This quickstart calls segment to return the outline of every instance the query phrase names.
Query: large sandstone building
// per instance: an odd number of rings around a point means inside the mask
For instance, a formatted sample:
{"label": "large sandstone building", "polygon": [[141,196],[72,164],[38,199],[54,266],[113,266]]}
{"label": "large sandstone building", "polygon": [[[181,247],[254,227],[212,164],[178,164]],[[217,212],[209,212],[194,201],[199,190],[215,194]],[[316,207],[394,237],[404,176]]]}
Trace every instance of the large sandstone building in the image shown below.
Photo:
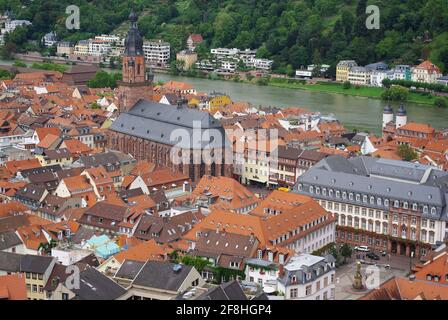
{"label": "large sandstone building", "polygon": [[[134,12],[130,14],[131,27],[125,42],[125,50],[123,60],[123,79],[119,84],[119,94],[120,98],[119,115],[109,129],[107,136],[108,148],[131,154],[138,160],[148,160],[160,166],[170,167],[187,175],[194,181],[198,181],[203,175],[222,176],[231,176],[231,171],[230,146],[224,130],[220,122],[208,114],[182,106],[169,106],[152,101],[152,81],[146,72],[146,66],[143,51],[143,40],[137,28],[137,16]],[[226,156],[229,161],[224,161]],[[227,166],[225,162],[230,162]]]}

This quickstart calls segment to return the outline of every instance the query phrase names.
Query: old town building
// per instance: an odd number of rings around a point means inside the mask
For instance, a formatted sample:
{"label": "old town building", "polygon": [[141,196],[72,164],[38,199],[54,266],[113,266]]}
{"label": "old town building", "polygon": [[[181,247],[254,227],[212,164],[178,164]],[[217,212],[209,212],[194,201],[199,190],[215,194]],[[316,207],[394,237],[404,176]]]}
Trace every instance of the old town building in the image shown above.
{"label": "old town building", "polygon": [[334,213],[338,218],[337,240],[345,243],[369,245],[375,248],[407,256],[414,252],[416,256],[425,255],[432,246],[446,239],[448,222],[447,211],[447,188],[448,174],[434,167],[407,162],[366,157],[359,157],[348,159],[338,156],[332,156],[323,160],[311,169],[301,177],[295,187],[296,192],[314,197],[327,210]]}
{"label": "old town building", "polygon": [[137,160],[148,160],[160,166],[168,167],[188,175],[192,180],[197,181],[205,174],[216,176],[231,176],[231,165],[225,165],[226,150],[228,143],[224,130],[221,124],[207,113],[194,110],[181,106],[170,106],[158,103],[152,101],[152,87],[151,82],[145,74],[145,61],[143,53],[143,42],[137,27],[137,15],[133,12],[130,16],[131,26],[125,44],[125,52],[123,60],[123,80],[120,84],[120,114],[109,129],[108,138],[108,148],[132,154]]}

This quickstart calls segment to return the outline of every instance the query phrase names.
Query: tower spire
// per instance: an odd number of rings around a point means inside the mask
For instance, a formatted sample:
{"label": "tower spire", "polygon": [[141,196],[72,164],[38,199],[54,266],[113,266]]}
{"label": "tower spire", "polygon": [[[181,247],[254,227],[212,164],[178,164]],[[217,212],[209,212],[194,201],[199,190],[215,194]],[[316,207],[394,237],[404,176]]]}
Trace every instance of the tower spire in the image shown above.
{"label": "tower spire", "polygon": [[120,98],[120,105],[119,112],[127,112],[141,99],[152,101],[152,78],[149,77],[146,72],[146,63],[143,48],[143,39],[138,29],[138,15],[135,10],[133,5],[129,16],[130,28],[125,40],[125,48],[123,58],[122,81],[119,82]]}

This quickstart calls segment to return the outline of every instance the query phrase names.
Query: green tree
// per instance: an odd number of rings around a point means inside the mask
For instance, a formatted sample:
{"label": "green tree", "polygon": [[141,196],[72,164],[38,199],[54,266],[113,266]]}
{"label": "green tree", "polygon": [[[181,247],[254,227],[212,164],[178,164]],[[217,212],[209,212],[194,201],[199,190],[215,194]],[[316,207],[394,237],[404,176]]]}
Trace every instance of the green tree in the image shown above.
{"label": "green tree", "polygon": [[383,92],[381,96],[382,100],[389,101],[406,101],[408,96],[409,91],[407,88],[400,86],[394,86],[388,89],[387,89]]}
{"label": "green tree", "polygon": [[0,69],[0,80],[9,80],[13,78],[13,74],[6,70]]}
{"label": "green tree", "polygon": [[347,90],[351,88],[351,83],[349,81],[345,81],[342,86],[344,90]]}
{"label": "green tree", "polygon": [[201,257],[184,256],[182,259],[182,263],[189,266],[194,266],[199,273],[201,273],[207,266],[211,266],[212,265],[211,262]]}
{"label": "green tree", "polygon": [[439,97],[435,99],[434,104],[436,106],[442,108],[447,108],[448,106],[448,102],[446,98]]}
{"label": "green tree", "polygon": [[412,161],[416,159],[417,159],[418,155],[417,154],[409,145],[405,144],[398,146],[397,154],[404,160],[407,161]]}
{"label": "green tree", "polygon": [[120,78],[121,74],[110,74],[104,71],[100,71],[96,73],[96,74],[92,79],[88,81],[87,85],[91,88],[116,88],[117,86],[117,82]]}
{"label": "green tree", "polygon": [[346,243],[344,243],[340,249],[340,253],[343,258],[343,261],[344,265],[346,263],[346,259],[352,256],[352,248]]}

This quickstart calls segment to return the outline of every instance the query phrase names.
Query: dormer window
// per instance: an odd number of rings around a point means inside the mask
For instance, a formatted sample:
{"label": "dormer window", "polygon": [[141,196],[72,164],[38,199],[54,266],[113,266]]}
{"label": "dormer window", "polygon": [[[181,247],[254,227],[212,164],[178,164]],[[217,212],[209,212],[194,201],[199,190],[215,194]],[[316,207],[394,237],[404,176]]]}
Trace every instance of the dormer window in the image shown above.
{"label": "dormer window", "polygon": [[418,206],[415,202],[412,206],[412,210],[415,211],[419,210],[418,209]]}
{"label": "dormer window", "polygon": [[400,206],[399,201],[397,200],[394,201],[394,206],[395,208],[399,208]]}
{"label": "dormer window", "polygon": [[273,262],[273,252],[269,251],[268,254],[268,260],[269,262]]}
{"label": "dormer window", "polygon": [[263,254],[262,250],[258,250],[258,259],[262,259]]}
{"label": "dormer window", "polygon": [[[279,262],[280,264],[284,264],[284,254],[279,254]],[[447,276],[448,278],[448,275]]]}
{"label": "dormer window", "polygon": [[431,214],[434,215],[435,215],[437,211],[435,207],[432,207],[431,210]]}

